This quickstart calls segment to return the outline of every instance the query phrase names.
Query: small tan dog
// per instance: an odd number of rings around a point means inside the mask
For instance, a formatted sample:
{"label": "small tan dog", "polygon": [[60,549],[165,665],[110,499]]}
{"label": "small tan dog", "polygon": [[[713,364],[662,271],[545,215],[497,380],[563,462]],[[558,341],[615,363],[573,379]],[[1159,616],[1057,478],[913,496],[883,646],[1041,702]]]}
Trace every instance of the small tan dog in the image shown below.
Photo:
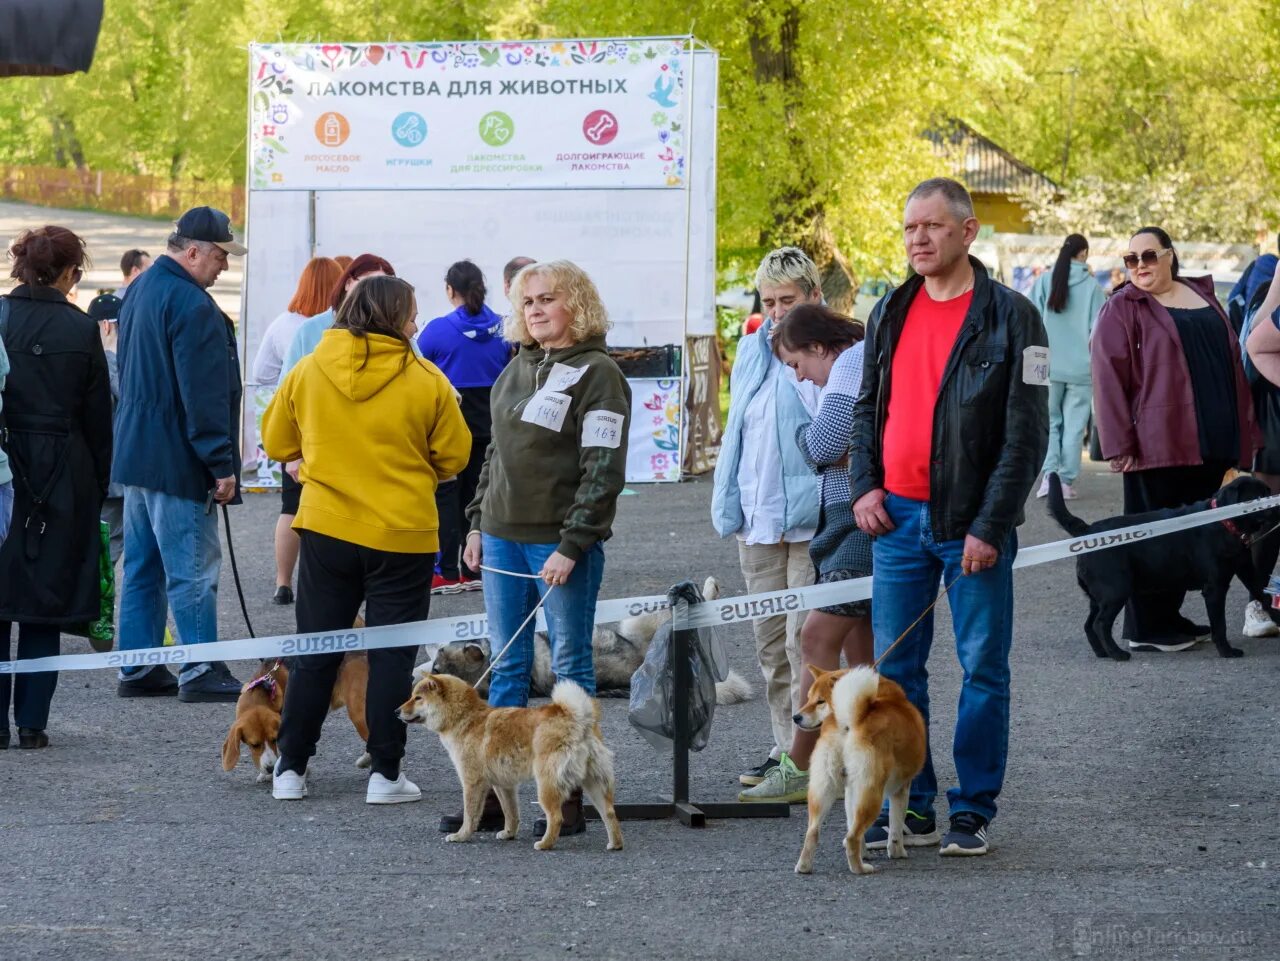
{"label": "small tan dog", "polygon": [[875,870],[865,862],[864,834],[878,817],[884,798],[889,798],[888,858],[906,858],[903,836],[910,783],[925,764],[927,737],[923,718],[898,684],[865,667],[827,672],[808,664],[814,680],[805,703],[795,717],[797,726],[805,730],[822,729],[809,768],[808,807],[809,819],[803,847],[794,871],[810,874],[821,823],[831,806],[843,796],[849,825],[844,844],[850,870],[860,875]]}
{"label": "small tan dog", "polygon": [[409,700],[399,708],[398,715],[406,724],[421,723],[438,734],[454,765],[463,789],[464,822],[460,831],[446,836],[451,843],[469,840],[480,820],[487,792],[492,787],[500,801],[505,820],[498,840],[515,839],[519,827],[518,784],[533,779],[537,783],[538,801],[547,819],[546,833],[533,846],[538,850],[552,850],[562,829],[562,804],[578,786],[603,817],[608,836],[607,850],[621,850],[624,842],[614,807],[613,756],[600,737],[598,703],[572,681],[558,681],[552,692],[550,705],[533,708],[490,708],[471,685],[454,676],[427,674],[418,681]]}
{"label": "small tan dog", "polygon": [[[222,767],[228,772],[238,765],[242,744],[248,747],[254,766],[258,769],[257,782],[269,781],[279,755],[277,742],[289,671],[281,659],[263,661],[254,677],[244,684],[236,704],[236,717],[226,737],[222,750]],[[368,679],[368,658],[366,653],[348,653],[344,658],[336,680],[330,704],[330,711],[345,707],[348,717],[363,742],[367,743],[369,734],[365,718],[366,691]],[[366,751],[356,762],[358,767],[367,768],[372,760]]]}

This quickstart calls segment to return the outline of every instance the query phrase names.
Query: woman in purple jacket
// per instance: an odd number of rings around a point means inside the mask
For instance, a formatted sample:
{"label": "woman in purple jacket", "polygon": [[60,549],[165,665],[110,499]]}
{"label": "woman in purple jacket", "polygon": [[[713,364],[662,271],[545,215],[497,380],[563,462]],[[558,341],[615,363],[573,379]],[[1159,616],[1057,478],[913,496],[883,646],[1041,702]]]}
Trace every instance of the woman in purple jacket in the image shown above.
{"label": "woman in purple jacket", "polygon": [[[1096,415],[1102,451],[1114,471],[1124,472],[1124,510],[1126,515],[1186,505],[1209,497],[1222,486],[1224,473],[1232,467],[1248,470],[1261,443],[1235,333],[1215,296],[1212,277],[1180,278],[1178,258],[1167,232],[1157,227],[1145,227],[1133,236],[1123,260],[1130,273],[1130,282],[1117,289],[1102,308],[1092,336],[1091,363]],[[1136,594],[1127,606],[1124,633],[1132,650],[1181,652],[1208,635],[1208,628],[1197,626],[1179,613],[1184,591],[1154,591]]]}
{"label": "woman in purple jacket", "polygon": [[466,521],[464,511],[474,496],[491,434],[490,394],[492,386],[513,355],[511,347],[502,337],[503,319],[485,304],[486,288],[482,271],[468,259],[452,264],[445,276],[445,293],[455,310],[428,323],[416,340],[422,356],[439,367],[459,394],[464,418],[473,436],[470,462],[456,480],[438,485],[436,496],[440,525],[439,571],[433,579],[432,594],[448,594],[481,589],[479,572],[469,570],[460,560]]}

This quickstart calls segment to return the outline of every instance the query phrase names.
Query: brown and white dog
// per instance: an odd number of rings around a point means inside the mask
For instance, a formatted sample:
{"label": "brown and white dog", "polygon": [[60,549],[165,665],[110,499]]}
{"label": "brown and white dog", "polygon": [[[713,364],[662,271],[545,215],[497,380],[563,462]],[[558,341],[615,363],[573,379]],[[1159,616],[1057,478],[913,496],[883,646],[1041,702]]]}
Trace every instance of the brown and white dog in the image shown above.
{"label": "brown and white dog", "polygon": [[[289,671],[284,661],[263,660],[255,676],[244,684],[236,704],[236,716],[222,747],[222,767],[228,772],[238,765],[242,744],[248,747],[254,766],[258,769],[257,782],[269,781],[279,755],[277,742]],[[368,732],[365,717],[368,659],[367,654],[353,652],[345,655],[336,680],[330,703],[330,711],[343,707],[363,743],[368,741]],[[355,763],[365,769],[372,761],[366,751]]]}
{"label": "brown and white dog", "polygon": [[843,796],[849,825],[844,844],[850,870],[861,875],[875,870],[865,862],[864,834],[878,816],[886,795],[889,799],[888,858],[906,858],[903,837],[910,782],[925,764],[927,737],[923,719],[899,685],[866,666],[830,672],[808,665],[814,680],[805,703],[794,717],[799,728],[821,731],[809,768],[808,807],[809,823],[795,872],[810,874],[821,823],[831,806]]}
{"label": "brown and white dog", "polygon": [[601,814],[608,833],[607,850],[621,850],[624,842],[614,807],[613,756],[601,738],[598,703],[572,681],[560,681],[553,687],[550,705],[533,708],[491,708],[470,684],[454,676],[427,674],[416,683],[411,698],[399,708],[399,718],[407,724],[420,723],[439,734],[462,784],[464,821],[461,830],[445,838],[452,843],[469,840],[481,818],[486,794],[491,787],[500,801],[505,821],[498,840],[515,839],[519,825],[517,787],[533,778],[547,823],[545,834],[533,846],[540,851],[553,849],[562,828],[562,803],[579,787]]}

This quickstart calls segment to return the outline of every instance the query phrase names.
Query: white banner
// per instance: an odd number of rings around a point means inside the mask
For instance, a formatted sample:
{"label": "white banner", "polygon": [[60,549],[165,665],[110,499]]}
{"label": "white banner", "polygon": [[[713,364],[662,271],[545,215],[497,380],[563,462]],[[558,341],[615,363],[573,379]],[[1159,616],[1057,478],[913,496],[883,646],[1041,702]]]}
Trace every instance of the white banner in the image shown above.
{"label": "white banner", "polygon": [[256,44],[251,47],[250,184],[252,190],[535,188],[684,188],[687,182],[686,151],[689,130],[687,89],[692,58],[689,40],[679,38],[523,42]]}
{"label": "white banner", "polygon": [[681,379],[627,378],[632,392],[631,415],[628,430],[628,445],[626,480],[630,483],[680,481],[680,411],[682,403]]}

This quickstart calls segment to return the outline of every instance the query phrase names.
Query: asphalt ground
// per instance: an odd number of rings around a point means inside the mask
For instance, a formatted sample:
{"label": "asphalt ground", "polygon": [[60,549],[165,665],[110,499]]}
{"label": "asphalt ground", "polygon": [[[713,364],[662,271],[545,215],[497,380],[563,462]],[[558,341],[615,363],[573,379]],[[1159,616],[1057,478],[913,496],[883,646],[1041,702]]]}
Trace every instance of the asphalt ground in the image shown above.
{"label": "asphalt ground", "polygon": [[[1120,957],[1270,959],[1280,955],[1277,820],[1280,639],[1239,639],[1244,591],[1232,593],[1229,624],[1246,657],[1222,661],[1208,645],[1177,655],[1138,654],[1125,665],[1095,659],[1081,633],[1086,607],[1067,561],[1018,571],[1010,761],[989,857],[941,860],[934,849],[911,849],[907,861],[875,860],[877,874],[853,877],[844,864],[840,812],[830,815],[812,877],[792,874],[807,817],[801,807],[787,820],[725,820],[696,831],[674,822],[625,822],[625,851],[607,854],[600,824],[544,853],[532,850],[533,790],[522,791],[523,825],[518,840],[446,844],[436,828],[437,815],[461,805],[456,777],[434,734],[411,730],[405,770],[424,790],[421,804],[366,807],[357,736],[341,713],[328,720],[305,802],[275,802],[246,765],[224,774],[218,757],[234,706],[117,699],[109,671],[63,674],[54,702],[49,750],[0,752],[0,959],[189,959],[682,958],[808,959]],[[711,483],[641,486],[621,499],[601,597],[659,594],[677,580],[714,573],[731,593],[744,592],[734,544],[715,537],[708,523]],[[694,800],[731,800],[738,772],[761,761],[768,748],[768,723],[747,625],[722,629],[734,666],[756,683],[755,701],[717,710],[710,745],[692,758]],[[293,608],[272,606],[271,532],[279,499],[261,493],[232,511],[235,543],[255,628],[263,635],[292,631]],[[605,700],[605,736],[616,755],[620,802],[656,799],[670,785],[670,758],[652,750],[626,722],[626,701]],[[960,676],[947,614],[941,614],[931,661],[934,755],[943,789],[955,779],[948,749]],[[1078,512],[1090,520],[1120,510],[1120,481],[1093,467],[1082,479]],[[226,561],[219,602],[222,637],[246,636]],[[1034,501],[1020,539],[1030,545],[1062,536]],[[480,595],[435,599],[435,617],[481,610]],[[85,642],[67,637],[65,652],[87,651]],[[253,664],[232,665],[244,680]]]}

